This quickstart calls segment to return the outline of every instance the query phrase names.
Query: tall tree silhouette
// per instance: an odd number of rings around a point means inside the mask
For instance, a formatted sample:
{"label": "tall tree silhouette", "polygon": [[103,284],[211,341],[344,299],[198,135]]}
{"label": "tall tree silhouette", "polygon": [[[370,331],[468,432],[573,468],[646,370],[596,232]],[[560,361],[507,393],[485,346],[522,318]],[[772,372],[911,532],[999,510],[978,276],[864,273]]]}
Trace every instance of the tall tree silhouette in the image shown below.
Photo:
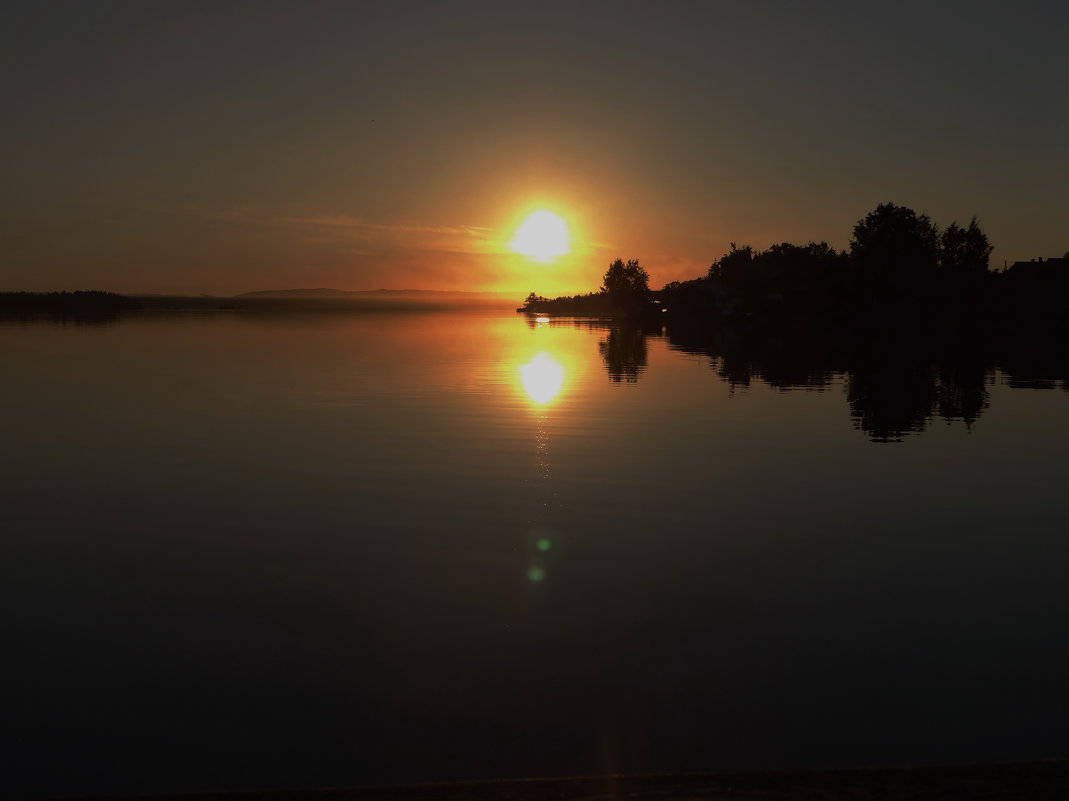
{"label": "tall tree silhouette", "polygon": [[748,280],[755,257],[755,253],[752,247],[748,245],[739,246],[734,242],[730,242],[730,251],[712,263],[706,276],[711,279],[718,279],[729,284],[741,284]]}
{"label": "tall tree silhouette", "polygon": [[987,270],[990,255],[993,249],[985,233],[980,229],[977,219],[973,216],[967,228],[962,228],[954,222],[944,230],[940,238],[940,267],[956,277],[975,276],[982,276]]}
{"label": "tall tree silhouette", "polygon": [[637,309],[648,299],[649,289],[649,275],[636,259],[625,262],[618,258],[612,262],[604,275],[602,289],[610,298],[613,305],[621,309]]}
{"label": "tall tree silhouette", "polygon": [[885,293],[898,294],[917,291],[925,278],[931,275],[938,264],[940,252],[938,228],[926,214],[918,214],[910,208],[884,202],[855,225],[850,246],[850,253],[859,269],[859,276],[864,287]]}

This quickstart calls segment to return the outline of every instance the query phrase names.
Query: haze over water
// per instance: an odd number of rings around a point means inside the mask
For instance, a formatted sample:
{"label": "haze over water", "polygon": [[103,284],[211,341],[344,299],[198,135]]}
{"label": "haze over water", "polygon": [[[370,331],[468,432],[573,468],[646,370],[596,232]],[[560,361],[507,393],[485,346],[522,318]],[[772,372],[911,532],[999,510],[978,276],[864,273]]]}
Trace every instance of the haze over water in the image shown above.
{"label": "haze over water", "polygon": [[0,477],[4,527],[0,613],[5,636],[6,792],[17,795],[192,791],[626,772],[673,772],[1039,759],[1066,753],[1069,591],[1065,582],[1067,497],[1059,479],[1069,440],[1066,393],[981,370],[982,414],[915,424],[880,443],[846,400],[854,376],[832,373],[820,391],[781,391],[756,378],[747,386],[723,380],[723,362],[682,349],[669,334],[647,336],[598,324],[534,323],[509,313],[286,314],[131,316],[101,326],[3,323],[0,365],[6,378],[0,409],[6,456]]}

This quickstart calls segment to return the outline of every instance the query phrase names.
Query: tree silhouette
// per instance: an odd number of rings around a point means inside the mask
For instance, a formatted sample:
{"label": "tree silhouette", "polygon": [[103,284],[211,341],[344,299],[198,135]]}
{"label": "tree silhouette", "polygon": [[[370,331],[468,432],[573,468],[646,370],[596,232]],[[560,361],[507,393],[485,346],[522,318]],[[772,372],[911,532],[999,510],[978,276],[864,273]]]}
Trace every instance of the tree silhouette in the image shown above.
{"label": "tree silhouette", "polygon": [[629,260],[625,263],[619,258],[611,263],[603,278],[603,289],[611,294],[640,293],[648,292],[649,275],[637,260]]}
{"label": "tree silhouette", "polygon": [[750,269],[754,261],[755,253],[752,247],[748,245],[739,247],[735,242],[731,242],[729,252],[723,255],[710,266],[706,277],[712,279],[718,279],[730,284],[739,284],[746,281],[750,273]]}
{"label": "tree silhouette", "polygon": [[884,202],[855,225],[850,246],[850,253],[859,268],[863,285],[887,293],[916,290],[926,275],[931,275],[938,263],[940,254],[938,229],[926,214],[918,214],[910,208]]}
{"label": "tree silhouette", "polygon": [[604,275],[602,291],[608,295],[613,306],[626,310],[637,310],[648,300],[649,288],[649,275],[636,259],[625,262],[618,258],[612,262]]}
{"label": "tree silhouette", "polygon": [[966,229],[953,222],[940,236],[940,266],[950,274],[961,277],[983,275],[988,267],[989,258],[993,248],[984,232],[979,228],[977,220],[974,216]]}
{"label": "tree silhouette", "polygon": [[546,298],[538,295],[532,291],[525,299],[523,305],[523,309],[529,309],[545,302]]}

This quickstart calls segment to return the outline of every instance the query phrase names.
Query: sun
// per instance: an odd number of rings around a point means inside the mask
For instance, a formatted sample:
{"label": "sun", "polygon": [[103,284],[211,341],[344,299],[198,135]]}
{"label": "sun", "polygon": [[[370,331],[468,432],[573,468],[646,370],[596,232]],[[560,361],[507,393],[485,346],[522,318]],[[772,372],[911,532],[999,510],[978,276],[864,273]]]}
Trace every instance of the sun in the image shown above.
{"label": "sun", "polygon": [[567,225],[561,217],[549,211],[537,210],[528,215],[517,230],[513,239],[508,245],[515,252],[540,262],[549,262],[571,250]]}

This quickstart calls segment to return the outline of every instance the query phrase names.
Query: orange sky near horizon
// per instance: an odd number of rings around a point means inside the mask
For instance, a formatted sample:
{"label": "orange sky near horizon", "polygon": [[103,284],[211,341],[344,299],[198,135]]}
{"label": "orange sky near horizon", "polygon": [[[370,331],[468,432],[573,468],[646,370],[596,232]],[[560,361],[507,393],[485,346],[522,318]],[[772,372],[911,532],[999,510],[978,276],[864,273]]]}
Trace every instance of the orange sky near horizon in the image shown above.
{"label": "orange sky near horizon", "polygon": [[[1056,63],[1069,6],[1042,0],[1017,13],[955,0],[934,8],[906,3],[893,17],[845,1],[801,7],[756,2],[536,4],[529,7],[471,0],[456,3],[324,4],[313,9],[267,0],[214,7],[174,3],[13,4],[0,37],[5,114],[0,146],[10,156],[0,194],[0,291],[98,289],[130,293],[229,294],[288,288],[477,290],[554,295],[594,291],[613,258],[639,259],[655,286],[699,276],[735,242],[762,249],[780,242],[822,241],[846,249],[854,224],[883,201],[909,206],[943,226],[977,216],[995,247],[991,263],[1063,254],[1069,246],[1069,118]],[[527,212],[552,210],[568,224],[573,249],[552,262],[538,262],[507,247]]]}

